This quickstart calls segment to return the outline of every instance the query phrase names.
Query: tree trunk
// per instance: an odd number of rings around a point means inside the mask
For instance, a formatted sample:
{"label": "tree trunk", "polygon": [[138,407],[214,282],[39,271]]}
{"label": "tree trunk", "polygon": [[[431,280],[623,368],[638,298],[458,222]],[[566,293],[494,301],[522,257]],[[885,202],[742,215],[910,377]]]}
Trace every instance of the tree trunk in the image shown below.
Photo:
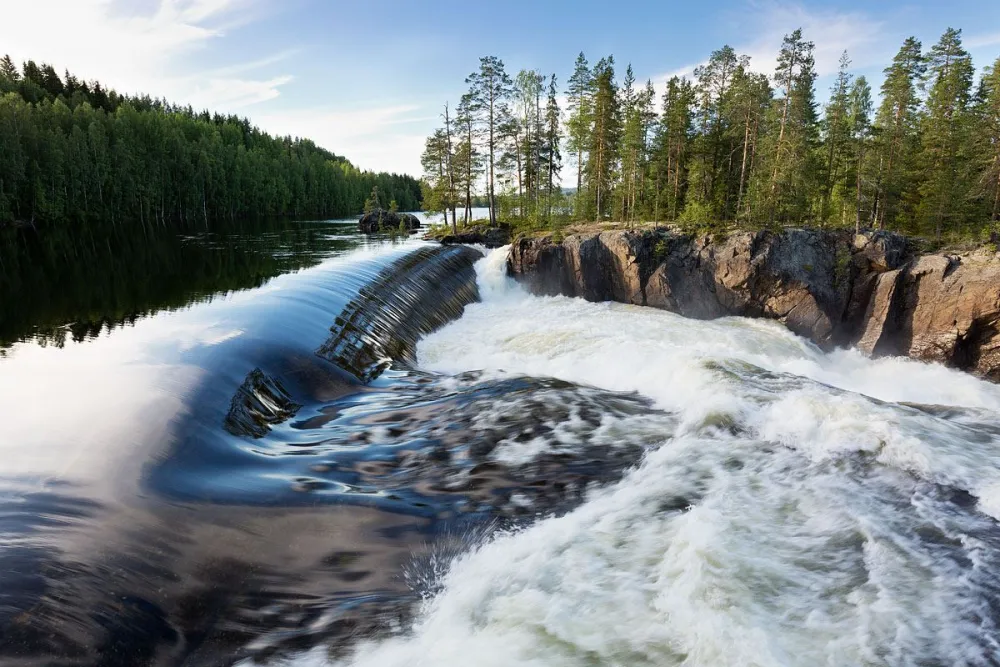
{"label": "tree trunk", "polygon": [[450,125],[450,118],[448,104],[445,102],[445,124],[446,146],[446,165],[449,188],[449,198],[446,207],[450,203],[452,215],[452,232],[457,235],[456,206],[457,193],[455,189],[454,174],[454,170],[452,164],[452,143]]}
{"label": "tree trunk", "polygon": [[777,144],[775,151],[775,164],[772,175],[770,191],[770,222],[774,222],[776,210],[776,204],[775,197],[777,189],[777,180],[785,131],[790,104],[791,93],[795,64],[794,57],[789,63],[788,72],[785,83],[785,97]]}
{"label": "tree trunk", "polygon": [[742,204],[745,184],[746,171],[749,146],[751,110],[748,105],[745,117],[745,130],[742,154],[740,175],[737,204],[735,213],[735,217],[738,222],[742,208]]}

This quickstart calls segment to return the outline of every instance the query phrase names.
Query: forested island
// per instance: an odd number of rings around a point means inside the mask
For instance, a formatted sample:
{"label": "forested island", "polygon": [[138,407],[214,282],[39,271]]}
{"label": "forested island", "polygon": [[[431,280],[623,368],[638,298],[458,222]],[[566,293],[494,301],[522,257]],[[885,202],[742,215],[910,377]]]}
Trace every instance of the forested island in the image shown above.
{"label": "forested island", "polygon": [[420,183],[411,176],[361,171],[349,162],[306,139],[270,136],[241,117],[200,112],[146,96],[123,96],[95,81],[87,82],[67,72],[61,78],[52,66],[28,61],[19,67],[7,56],[0,59],[0,226],[12,223],[55,225],[149,228],[266,216],[332,218],[360,214],[366,197],[376,186],[387,200],[394,199],[402,211],[420,209]]}
{"label": "forested island", "polygon": [[[423,159],[426,206],[469,220],[475,184],[485,182],[493,223],[499,218],[533,228],[553,228],[570,221],[671,222],[699,226],[740,226],[801,225],[888,229],[945,240],[994,240],[1000,221],[1000,58],[978,75],[969,53],[962,46],[961,31],[949,28],[927,51],[916,37],[907,38],[887,68],[877,98],[865,77],[852,75],[849,55],[844,53],[827,103],[817,102],[814,46],[798,29],[784,38],[772,76],[755,70],[749,58],[724,45],[693,71],[693,78],[673,76],[658,97],[652,82],[637,83],[630,65],[619,81],[613,55],[590,64],[582,52],[562,92],[554,75],[524,69],[511,78],[499,57],[484,57],[468,79],[469,89],[454,107],[444,105],[443,126],[427,139]],[[576,192],[566,195],[560,186],[562,169],[573,169]]]}

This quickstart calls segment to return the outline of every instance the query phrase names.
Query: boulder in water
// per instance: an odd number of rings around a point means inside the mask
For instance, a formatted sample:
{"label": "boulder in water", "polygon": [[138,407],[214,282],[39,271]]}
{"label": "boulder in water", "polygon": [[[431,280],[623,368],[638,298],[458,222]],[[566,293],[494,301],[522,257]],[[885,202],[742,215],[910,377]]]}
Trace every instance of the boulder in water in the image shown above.
{"label": "boulder in water", "polygon": [[457,244],[478,244],[490,248],[498,248],[510,244],[512,236],[512,227],[508,224],[500,223],[496,225],[477,225],[461,229],[456,233],[447,232],[437,239],[444,245]]}
{"label": "boulder in water", "polygon": [[399,213],[380,208],[376,208],[362,216],[359,221],[359,231],[365,234],[374,234],[386,232],[404,231],[411,233],[422,227],[418,217],[408,213]]}

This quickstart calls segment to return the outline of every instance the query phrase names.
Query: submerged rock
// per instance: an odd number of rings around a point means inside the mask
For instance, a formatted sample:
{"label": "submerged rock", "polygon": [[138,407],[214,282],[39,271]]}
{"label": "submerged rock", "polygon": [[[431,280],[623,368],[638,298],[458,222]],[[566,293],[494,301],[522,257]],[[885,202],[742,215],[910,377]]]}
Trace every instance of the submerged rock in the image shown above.
{"label": "submerged rock", "polygon": [[879,231],[855,235],[848,232],[798,229],[736,233],[725,238],[687,235],[664,229],[574,234],[557,243],[550,237],[516,239],[508,259],[508,272],[536,293],[578,296],[591,301],[612,301],[657,307],[701,320],[730,315],[775,319],[824,348],[853,345],[873,356],[899,355],[946,364],[1000,382],[1000,257],[984,251],[955,255],[916,253],[902,235]]}
{"label": "submerged rock", "polygon": [[412,232],[422,227],[418,217],[408,213],[400,213],[378,208],[363,215],[359,220],[359,231],[365,234],[400,231]]}

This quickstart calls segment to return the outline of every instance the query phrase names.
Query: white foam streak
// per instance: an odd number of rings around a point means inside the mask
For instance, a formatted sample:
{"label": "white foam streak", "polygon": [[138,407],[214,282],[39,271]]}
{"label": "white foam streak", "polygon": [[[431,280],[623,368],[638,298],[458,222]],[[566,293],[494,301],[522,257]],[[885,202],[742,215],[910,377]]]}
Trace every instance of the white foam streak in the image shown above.
{"label": "white foam streak", "polygon": [[[478,266],[483,303],[469,307],[463,318],[420,342],[420,364],[443,373],[483,369],[492,374],[550,376],[609,389],[641,392],[679,420],[647,425],[650,441],[667,441],[621,482],[591,494],[586,503],[565,516],[542,520],[520,532],[501,535],[456,560],[410,633],[360,647],[349,663],[384,667],[426,665],[713,665],[972,665],[997,663],[996,629],[989,620],[998,568],[995,522],[984,511],[1000,517],[1000,392],[997,387],[940,367],[895,359],[871,361],[850,350],[826,354],[776,324],[732,318],[702,323],[651,309],[529,296],[502,274],[506,250],[492,252]],[[981,512],[960,509],[949,496],[951,486],[979,495]],[[501,454],[521,459],[535,455],[530,447]],[[952,408],[900,405],[905,401]]]}

